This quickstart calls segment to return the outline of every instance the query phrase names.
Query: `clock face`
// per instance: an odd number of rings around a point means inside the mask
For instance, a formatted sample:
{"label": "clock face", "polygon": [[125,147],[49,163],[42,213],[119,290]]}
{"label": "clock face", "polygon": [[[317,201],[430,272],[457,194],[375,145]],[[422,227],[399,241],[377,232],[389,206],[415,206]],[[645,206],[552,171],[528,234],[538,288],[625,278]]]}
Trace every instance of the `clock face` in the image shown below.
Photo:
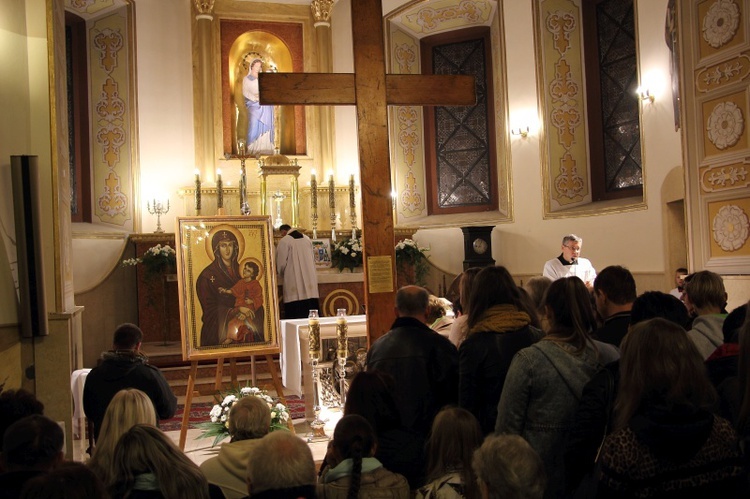
{"label": "clock face", "polygon": [[473,242],[472,246],[475,252],[480,255],[484,254],[487,250],[488,249],[488,245],[486,241],[485,240],[480,238],[476,238]]}

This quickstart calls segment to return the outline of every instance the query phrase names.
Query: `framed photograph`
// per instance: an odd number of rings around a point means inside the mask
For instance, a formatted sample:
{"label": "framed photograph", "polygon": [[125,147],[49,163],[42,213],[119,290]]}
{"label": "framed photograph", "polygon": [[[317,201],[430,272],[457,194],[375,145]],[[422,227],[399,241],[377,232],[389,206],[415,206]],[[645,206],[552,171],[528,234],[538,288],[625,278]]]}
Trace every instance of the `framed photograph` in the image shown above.
{"label": "framed photograph", "polygon": [[278,303],[274,256],[273,231],[270,216],[252,217],[178,217],[176,234],[178,282],[183,353],[183,360],[213,359],[279,353],[278,327]]}
{"label": "framed photograph", "polygon": [[330,239],[313,239],[312,242],[314,260],[316,268],[330,268],[332,265],[331,258]]}

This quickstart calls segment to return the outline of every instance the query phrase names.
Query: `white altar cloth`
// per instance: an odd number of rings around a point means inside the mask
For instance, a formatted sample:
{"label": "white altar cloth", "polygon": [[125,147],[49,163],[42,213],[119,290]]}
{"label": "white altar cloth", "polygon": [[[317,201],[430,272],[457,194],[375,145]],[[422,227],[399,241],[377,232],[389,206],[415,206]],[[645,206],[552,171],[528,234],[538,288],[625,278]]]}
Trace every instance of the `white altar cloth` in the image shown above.
{"label": "white altar cloth", "polygon": [[[306,406],[312,405],[312,395],[311,370],[308,355],[308,319],[293,319],[279,321],[283,347],[280,357],[282,383],[289,393],[302,396],[303,378],[304,382]],[[348,332],[348,337],[359,337],[366,336],[366,315],[353,315],[347,316]],[[320,339],[336,337],[335,325],[337,317],[320,317]]]}

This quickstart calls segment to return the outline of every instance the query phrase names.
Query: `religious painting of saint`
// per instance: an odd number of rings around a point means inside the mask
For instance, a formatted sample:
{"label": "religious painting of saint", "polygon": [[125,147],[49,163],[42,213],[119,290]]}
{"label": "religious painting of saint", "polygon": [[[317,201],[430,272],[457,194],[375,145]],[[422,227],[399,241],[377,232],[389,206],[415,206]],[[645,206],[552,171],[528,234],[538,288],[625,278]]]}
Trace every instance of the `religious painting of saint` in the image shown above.
{"label": "religious painting of saint", "polygon": [[187,360],[273,353],[278,353],[278,303],[274,268],[273,233],[270,216],[257,217],[192,217],[178,218],[178,276],[183,344],[183,358]]}

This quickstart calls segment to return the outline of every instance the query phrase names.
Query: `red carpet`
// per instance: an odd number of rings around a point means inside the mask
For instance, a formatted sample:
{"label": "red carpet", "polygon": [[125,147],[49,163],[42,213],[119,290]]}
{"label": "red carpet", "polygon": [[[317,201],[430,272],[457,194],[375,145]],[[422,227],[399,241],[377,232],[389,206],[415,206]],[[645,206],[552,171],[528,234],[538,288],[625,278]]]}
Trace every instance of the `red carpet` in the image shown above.
{"label": "red carpet", "polygon": [[[194,403],[191,407],[189,418],[189,428],[195,428],[196,424],[210,421],[209,414],[214,404],[212,403]],[[160,421],[159,426],[163,431],[176,431],[181,429],[182,419],[184,411],[184,405],[179,404],[174,417],[168,420]],[[304,399],[295,396],[286,397],[288,407],[291,413],[292,419],[297,419],[304,418],[305,410],[304,403]]]}

